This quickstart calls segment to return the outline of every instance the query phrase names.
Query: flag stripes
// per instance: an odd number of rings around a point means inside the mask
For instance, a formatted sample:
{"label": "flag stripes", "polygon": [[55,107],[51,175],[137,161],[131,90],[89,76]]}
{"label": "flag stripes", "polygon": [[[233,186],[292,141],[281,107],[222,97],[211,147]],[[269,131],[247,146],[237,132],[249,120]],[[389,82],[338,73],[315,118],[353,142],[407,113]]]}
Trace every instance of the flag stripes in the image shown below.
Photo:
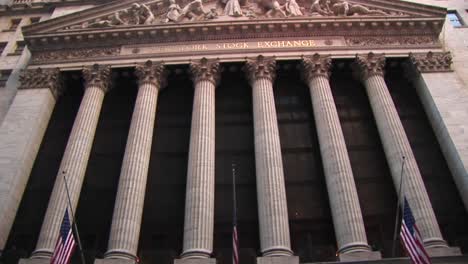
{"label": "flag stripes", "polygon": [[67,210],[66,209],[63,220],[61,225],[60,232],[53,255],[51,260],[51,264],[67,264],[69,263],[75,247],[76,243],[74,237]]}
{"label": "flag stripes", "polygon": [[233,241],[233,264],[239,264],[239,243],[238,239],[237,228],[235,224],[233,228],[233,233],[232,237]]}
{"label": "flag stripes", "polygon": [[403,216],[400,234],[404,247],[410,258],[414,264],[431,264],[430,258],[425,250],[419,231],[417,228],[415,220],[408,203],[405,197],[404,203]]}

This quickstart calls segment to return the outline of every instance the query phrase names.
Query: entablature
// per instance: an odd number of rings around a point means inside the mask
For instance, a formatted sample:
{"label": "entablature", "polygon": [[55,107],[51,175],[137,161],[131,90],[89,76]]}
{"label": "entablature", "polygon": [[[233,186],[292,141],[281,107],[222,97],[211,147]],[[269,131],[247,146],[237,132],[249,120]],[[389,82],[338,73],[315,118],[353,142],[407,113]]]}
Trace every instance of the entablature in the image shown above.
{"label": "entablature", "polygon": [[[314,0],[236,0],[231,11],[224,0],[128,0],[122,0],[33,25],[24,28],[24,37],[32,54],[32,65],[66,65],[87,64],[101,61],[114,62],[110,64],[121,65],[154,58],[169,61],[206,56],[224,58],[239,58],[266,53],[280,57],[293,57],[318,52],[325,52],[336,56],[354,54],[366,51],[371,51],[389,54],[405,54],[421,51],[438,51],[441,47],[438,37],[445,20],[445,9],[413,4],[397,0],[388,1],[376,0],[336,0],[330,1]],[[246,15],[252,10],[253,16]]]}

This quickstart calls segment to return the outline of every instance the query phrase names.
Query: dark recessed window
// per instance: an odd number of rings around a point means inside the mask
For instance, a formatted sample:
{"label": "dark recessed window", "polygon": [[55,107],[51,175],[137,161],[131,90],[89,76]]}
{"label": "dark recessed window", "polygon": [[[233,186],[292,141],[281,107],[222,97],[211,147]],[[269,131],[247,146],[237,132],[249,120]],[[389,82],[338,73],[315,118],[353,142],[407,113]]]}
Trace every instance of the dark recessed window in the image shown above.
{"label": "dark recessed window", "polygon": [[0,57],[1,55],[5,49],[7,44],[6,42],[0,42]]}
{"label": "dark recessed window", "polygon": [[38,23],[40,21],[40,17],[31,17],[30,20],[31,24]]}
{"label": "dark recessed window", "polygon": [[9,30],[14,31],[17,29],[21,21],[21,19],[12,19],[10,25]]}
{"label": "dark recessed window", "polygon": [[447,16],[448,17],[451,24],[455,27],[460,27],[464,25],[463,21],[462,21],[457,12],[458,11],[448,11]]}
{"label": "dark recessed window", "polygon": [[25,42],[23,41],[17,41],[16,43],[16,47],[14,53],[16,55],[21,55],[25,47]]}
{"label": "dark recessed window", "polygon": [[0,70],[0,87],[5,87],[6,83],[7,82],[9,77],[11,73],[11,70]]}

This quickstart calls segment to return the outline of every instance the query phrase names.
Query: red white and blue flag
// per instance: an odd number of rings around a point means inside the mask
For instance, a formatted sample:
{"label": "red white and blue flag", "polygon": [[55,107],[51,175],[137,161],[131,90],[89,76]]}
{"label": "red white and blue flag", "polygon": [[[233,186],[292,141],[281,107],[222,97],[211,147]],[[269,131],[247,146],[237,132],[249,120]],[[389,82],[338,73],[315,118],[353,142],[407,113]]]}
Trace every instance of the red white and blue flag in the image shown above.
{"label": "red white and blue flag", "polygon": [[407,253],[414,264],[431,264],[430,259],[426,251],[419,231],[416,225],[416,222],[408,202],[405,197],[404,204],[402,222],[400,233],[402,243],[405,248]]}
{"label": "red white and blue flag", "polygon": [[75,247],[76,243],[75,241],[71,224],[68,214],[68,212],[66,209],[65,212],[62,223],[60,228],[60,232],[58,240],[52,257],[51,264],[67,264],[69,263]]}
{"label": "red white and blue flag", "polygon": [[233,264],[239,264],[239,243],[238,239],[237,228],[236,224],[234,224],[233,229],[232,237],[233,243]]}
{"label": "red white and blue flag", "polygon": [[234,163],[232,165],[233,189],[233,222],[232,243],[232,264],[239,264],[239,242],[237,228],[237,212],[236,191],[236,167]]}

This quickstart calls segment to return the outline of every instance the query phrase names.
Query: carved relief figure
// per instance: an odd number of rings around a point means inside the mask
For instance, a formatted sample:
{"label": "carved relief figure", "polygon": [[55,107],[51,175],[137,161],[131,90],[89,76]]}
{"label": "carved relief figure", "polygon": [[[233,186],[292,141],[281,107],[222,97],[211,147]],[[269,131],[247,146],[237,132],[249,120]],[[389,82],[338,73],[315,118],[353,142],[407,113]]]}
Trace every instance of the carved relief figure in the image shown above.
{"label": "carved relief figure", "polygon": [[196,20],[206,14],[206,13],[203,8],[203,5],[202,0],[193,0],[193,1],[189,3],[182,9],[181,14],[180,13],[181,18],[185,17],[189,19],[190,20]]}
{"label": "carved relief figure", "polygon": [[386,15],[388,14],[380,10],[371,10],[368,8],[364,6],[357,4],[352,4],[349,10],[349,15],[356,15],[354,14],[361,15]]}
{"label": "carved relief figure", "polygon": [[206,19],[214,19],[218,17],[218,14],[216,8],[211,8],[210,11],[207,12],[204,17]]}
{"label": "carved relief figure", "polygon": [[166,13],[163,18],[162,22],[166,23],[171,22],[179,22],[185,19],[191,21],[195,20],[214,19],[218,17],[218,14],[216,8],[211,8],[208,12],[204,10],[203,4],[202,0],[194,0],[190,2],[182,8],[176,3],[176,0],[169,0],[170,5],[169,6]]}
{"label": "carved relief figure", "polygon": [[371,10],[368,8],[362,5],[356,4],[351,4],[347,1],[343,0],[330,0],[329,8],[330,8],[334,15],[339,16],[365,15],[388,15],[384,12],[379,10]]}
{"label": "carved relief figure", "polygon": [[329,16],[334,14],[330,11],[328,4],[329,1],[327,0],[313,0],[310,10],[312,13],[312,14],[316,13],[323,16]]}
{"label": "carved relief figure", "polygon": [[155,20],[155,17],[153,13],[147,5],[143,4],[134,3],[128,10],[132,17],[134,18],[135,24],[139,24],[148,25],[152,24]]}
{"label": "carved relief figure", "polygon": [[239,17],[243,15],[242,12],[240,4],[238,0],[228,0],[224,9],[224,14],[230,16],[235,17]]}
{"label": "carved relief figure", "polygon": [[264,14],[268,17],[288,17],[283,9],[285,8],[279,4],[278,0],[272,0],[268,6],[267,4],[267,8],[270,9]]}
{"label": "carved relief figure", "polygon": [[290,16],[302,16],[303,14],[301,10],[301,8],[296,1],[297,0],[286,0],[285,9],[289,17]]}
{"label": "carved relief figure", "polygon": [[182,8],[174,1],[176,0],[169,0],[170,6],[169,4],[168,10],[166,15],[166,19],[163,21],[166,22],[166,23],[171,21],[173,22],[177,22],[179,19],[181,14]]}
{"label": "carved relief figure", "polygon": [[[98,28],[109,27],[114,25],[111,20],[108,20],[96,19],[94,22],[87,24],[86,23],[81,26],[81,28]],[[71,29],[75,29],[74,27]]]}

